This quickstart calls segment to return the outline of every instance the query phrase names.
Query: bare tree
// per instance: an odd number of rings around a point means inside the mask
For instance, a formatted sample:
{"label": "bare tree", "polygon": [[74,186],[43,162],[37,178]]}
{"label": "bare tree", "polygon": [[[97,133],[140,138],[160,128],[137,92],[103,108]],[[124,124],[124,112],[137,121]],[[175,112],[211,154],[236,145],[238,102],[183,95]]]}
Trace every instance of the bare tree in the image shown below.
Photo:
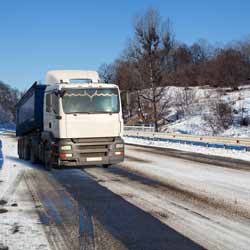
{"label": "bare tree", "polygon": [[184,44],[183,44],[176,48],[176,49],[174,53],[176,68],[181,67],[184,65],[189,64],[192,62],[192,57],[191,50]]}
{"label": "bare tree", "polygon": [[2,107],[0,104],[0,122],[2,123],[6,123],[13,122],[14,120],[14,114],[11,112],[6,111],[6,107]]}
{"label": "bare tree", "polygon": [[115,77],[116,72],[115,63],[109,64],[103,63],[105,64],[102,64],[99,68],[98,72],[102,81],[105,83],[114,83],[115,81],[116,75]]}
{"label": "bare tree", "polygon": [[215,135],[224,130],[229,128],[233,121],[233,112],[232,105],[228,102],[227,102],[220,98],[216,98],[212,100],[210,100],[209,105],[207,112],[203,114],[203,118],[207,123],[207,124],[211,129],[213,133],[213,135]]}
{"label": "bare tree", "polygon": [[206,53],[204,48],[198,43],[195,43],[191,46],[190,51],[192,57],[192,61],[194,64],[198,64],[202,63],[206,61]]}
{"label": "bare tree", "polygon": [[192,107],[196,101],[196,92],[194,88],[182,87],[184,88],[180,88],[176,91],[175,98],[175,103],[177,110],[180,113],[178,114],[186,115],[192,113],[192,111],[195,109]]}
{"label": "bare tree", "polygon": [[[5,122],[15,122],[16,113],[15,106],[21,96],[21,92],[19,90],[15,89],[14,89],[10,86],[0,81],[0,105],[2,109],[3,111],[4,109],[5,114],[1,114],[0,123],[2,118],[4,121]],[[2,112],[1,110],[0,113]]]}
{"label": "bare tree", "polygon": [[245,60],[249,63],[250,63],[250,36],[249,36],[244,39],[240,41],[235,42],[229,46],[228,45],[228,49],[232,48],[236,50],[241,52]]}
{"label": "bare tree", "polygon": [[213,60],[215,81],[220,85],[225,86],[236,88],[241,84],[243,84],[247,79],[248,75],[247,68],[250,66],[246,64],[246,63],[243,56],[242,55],[239,51],[232,49],[228,49],[221,51],[221,53]]}
{"label": "bare tree", "polygon": [[173,47],[173,35],[170,26],[170,21],[162,22],[160,17],[157,11],[153,9],[149,9],[145,14],[137,18],[134,25],[135,37],[130,46],[128,52],[128,58],[133,61],[138,75],[137,79],[140,84],[140,88],[145,91],[140,91],[139,96],[147,102],[149,107],[151,107],[152,119],[155,126],[155,130],[158,131],[158,121],[162,119],[162,115],[164,112],[160,109],[168,105],[160,103],[164,95],[164,80],[163,75],[168,70],[169,62],[170,52]]}

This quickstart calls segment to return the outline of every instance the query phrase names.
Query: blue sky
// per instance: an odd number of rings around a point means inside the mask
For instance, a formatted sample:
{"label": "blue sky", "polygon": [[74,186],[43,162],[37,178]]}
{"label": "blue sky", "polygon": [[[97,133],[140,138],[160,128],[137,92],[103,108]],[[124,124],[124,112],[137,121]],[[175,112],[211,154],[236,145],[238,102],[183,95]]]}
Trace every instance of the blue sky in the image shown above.
{"label": "blue sky", "polygon": [[113,0],[94,0],[90,1],[78,0],[0,0],[0,79],[14,87],[21,89],[26,89],[36,80],[43,80],[46,72],[51,69],[97,69],[103,62],[110,62],[120,55],[132,33],[132,25],[135,15],[142,14],[148,7],[154,7],[158,9],[162,17],[170,17],[177,40],[190,44],[203,37],[213,43],[226,43],[243,38],[250,34],[250,0],[212,0],[208,1],[202,0],[129,0],[125,1]]}

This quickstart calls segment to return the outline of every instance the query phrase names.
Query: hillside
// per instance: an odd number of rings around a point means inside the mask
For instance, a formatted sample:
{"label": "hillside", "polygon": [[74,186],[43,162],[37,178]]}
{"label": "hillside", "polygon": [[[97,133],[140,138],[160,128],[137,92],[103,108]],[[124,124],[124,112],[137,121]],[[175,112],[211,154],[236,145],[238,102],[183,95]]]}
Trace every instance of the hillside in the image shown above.
{"label": "hillside", "polygon": [[[239,87],[236,91],[229,88],[192,87],[187,88],[179,87],[166,87],[164,95],[161,101],[161,105],[168,103],[165,108],[165,114],[163,118],[160,122],[160,131],[165,132],[198,135],[210,135],[225,136],[246,137],[250,137],[250,86]],[[133,111],[134,115],[127,119],[127,125],[138,125],[144,123],[136,111],[137,107]],[[148,113],[144,113],[144,117],[150,116]],[[146,121],[145,123],[150,123],[150,121]],[[133,94],[131,98],[134,99]]]}
{"label": "hillside", "polygon": [[0,120],[1,128],[12,128],[14,127],[15,119],[15,105],[17,102],[20,96],[20,92],[16,89],[15,89],[8,85],[0,81]]}

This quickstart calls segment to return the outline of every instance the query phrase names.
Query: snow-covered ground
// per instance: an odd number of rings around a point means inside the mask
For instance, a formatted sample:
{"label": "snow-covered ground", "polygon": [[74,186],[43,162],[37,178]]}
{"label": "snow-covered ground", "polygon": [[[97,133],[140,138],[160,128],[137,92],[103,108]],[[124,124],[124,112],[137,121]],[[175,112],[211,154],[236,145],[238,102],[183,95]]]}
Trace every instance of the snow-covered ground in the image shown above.
{"label": "snow-covered ground", "polygon": [[8,132],[15,132],[16,127],[14,123],[4,123],[0,124],[0,134],[2,134]]}
{"label": "snow-covered ground", "polygon": [[[233,122],[228,129],[221,128],[221,131],[217,131],[216,135],[220,136],[239,137],[250,138],[250,126],[240,126],[240,119],[248,117],[250,122],[250,86],[245,86],[233,91],[226,89],[217,90],[219,89],[209,88],[190,87],[187,96],[187,102],[188,106],[185,106],[185,98],[184,89],[180,87],[168,87],[165,94],[165,99],[173,100],[170,104],[170,114],[165,118],[173,122],[167,123],[161,127],[161,131],[196,135],[214,135],[214,132],[209,124],[204,120],[204,115],[211,113],[211,109],[215,103],[219,100],[229,104],[232,108],[233,114]],[[176,121],[176,116],[177,110],[184,110],[184,117],[180,117]]]}
{"label": "snow-covered ground", "polygon": [[24,164],[18,161],[17,156],[16,139],[2,135],[1,134],[0,139],[2,146],[2,153],[0,159],[0,248],[4,246],[11,250],[22,250],[26,249],[33,250],[50,250],[49,244],[47,240],[38,216],[35,210],[34,204],[24,179],[24,174],[27,168]]}
{"label": "snow-covered ground", "polygon": [[140,139],[129,137],[124,137],[125,143],[140,145],[145,146],[143,145],[163,148],[167,148],[185,151],[199,153],[206,155],[222,156],[227,157],[244,160],[249,161],[250,161],[250,152],[234,150],[223,149],[217,148],[209,148],[202,146],[187,145],[185,144],[167,142],[159,141],[151,141],[144,139]]}
{"label": "snow-covered ground", "polygon": [[[168,124],[170,125],[164,126],[164,130],[167,132],[181,134],[199,135],[202,136],[209,136],[213,135],[212,131],[211,130],[207,125],[206,121],[203,119],[201,115],[195,115],[191,116],[188,116],[175,122]],[[229,127],[229,128],[218,133],[217,136],[233,137],[246,138],[250,138],[250,126],[240,126],[236,124]],[[250,116],[250,112],[249,110],[249,114]]]}

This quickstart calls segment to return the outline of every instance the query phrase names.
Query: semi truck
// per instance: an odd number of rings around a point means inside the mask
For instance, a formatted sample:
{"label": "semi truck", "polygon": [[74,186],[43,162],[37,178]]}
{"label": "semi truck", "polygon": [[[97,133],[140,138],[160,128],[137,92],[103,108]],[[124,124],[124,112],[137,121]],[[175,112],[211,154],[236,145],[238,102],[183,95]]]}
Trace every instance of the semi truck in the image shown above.
{"label": "semi truck", "polygon": [[39,162],[43,163],[46,169],[66,167],[76,167],[90,165],[101,165],[105,167],[124,161],[124,143],[122,138],[123,128],[123,123],[120,93],[118,86],[113,84],[101,83],[97,72],[93,71],[71,70],[54,70],[48,72],[45,79],[45,84],[35,82],[19,101],[16,106],[16,135],[18,139],[18,155],[20,159],[29,160],[34,163]]}

